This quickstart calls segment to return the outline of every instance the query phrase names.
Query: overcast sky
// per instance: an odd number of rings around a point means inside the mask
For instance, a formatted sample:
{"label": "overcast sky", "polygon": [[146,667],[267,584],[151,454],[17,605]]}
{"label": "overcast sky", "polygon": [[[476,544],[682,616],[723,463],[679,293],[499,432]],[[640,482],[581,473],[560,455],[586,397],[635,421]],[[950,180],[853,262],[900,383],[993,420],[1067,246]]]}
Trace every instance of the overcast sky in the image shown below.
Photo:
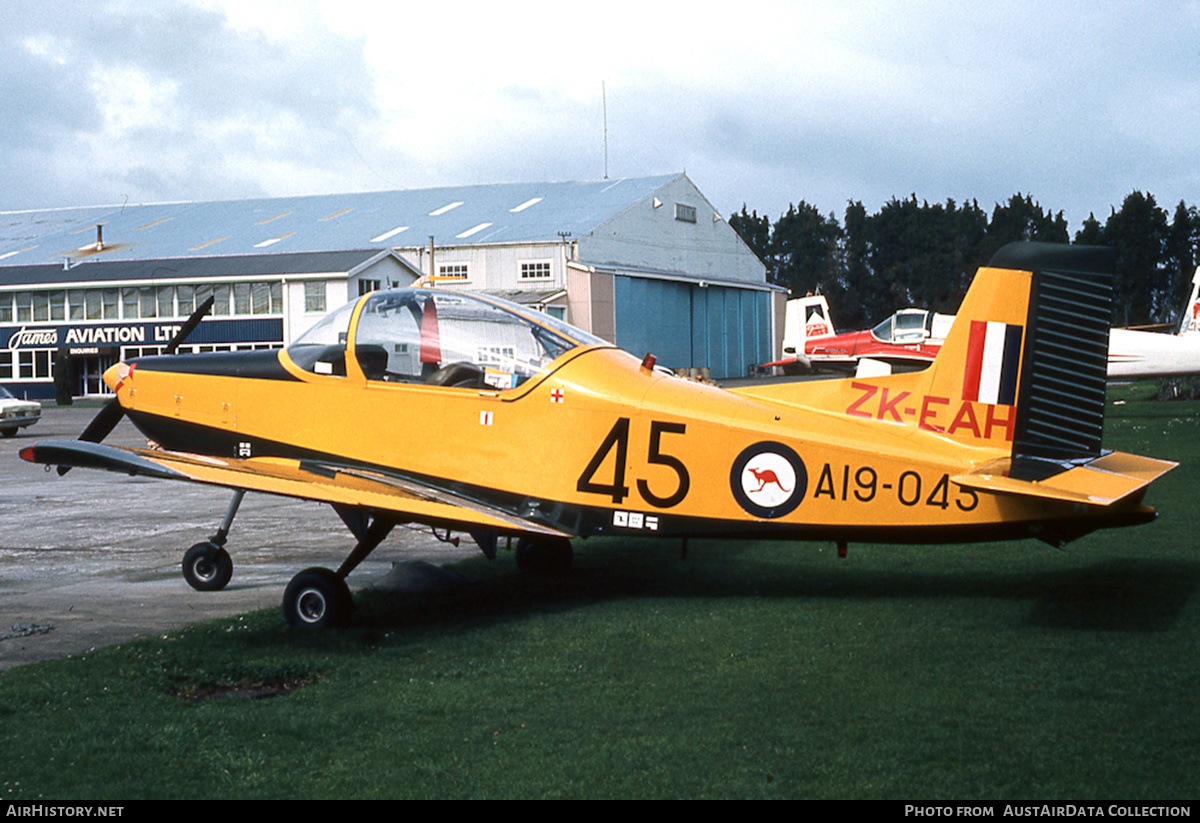
{"label": "overcast sky", "polygon": [[1021,191],[1048,209],[1064,211],[1073,233],[1090,211],[1102,220],[1133,190],[1148,192],[1169,212],[1181,200],[1200,206],[1200,2],[941,2],[670,2],[534,3],[203,0],[89,0],[85,2],[2,0],[0,75],[0,210],[120,203],[208,200],[508,182],[599,179],[605,175],[605,98],[609,177],[686,172],[722,215],[747,207],[774,219],[802,199],[842,219],[847,200],[859,200],[872,212],[892,198],[977,200],[985,210]]}

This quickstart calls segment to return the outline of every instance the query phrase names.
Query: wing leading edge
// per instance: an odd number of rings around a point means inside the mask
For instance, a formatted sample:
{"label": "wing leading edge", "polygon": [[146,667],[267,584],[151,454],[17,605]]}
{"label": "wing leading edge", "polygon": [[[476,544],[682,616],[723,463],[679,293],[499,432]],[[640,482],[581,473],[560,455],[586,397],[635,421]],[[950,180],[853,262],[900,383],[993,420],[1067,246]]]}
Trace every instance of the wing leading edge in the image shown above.
{"label": "wing leading edge", "polygon": [[167,451],[123,448],[73,440],[40,442],[21,450],[21,458],[39,464],[101,469],[125,474],[189,481],[329,503],[335,506],[361,508],[400,515],[412,521],[456,527],[468,531],[484,528],[501,533],[571,537],[569,533],[510,514],[500,509],[413,480],[364,469],[343,467],[315,461],[278,458],[225,459]]}

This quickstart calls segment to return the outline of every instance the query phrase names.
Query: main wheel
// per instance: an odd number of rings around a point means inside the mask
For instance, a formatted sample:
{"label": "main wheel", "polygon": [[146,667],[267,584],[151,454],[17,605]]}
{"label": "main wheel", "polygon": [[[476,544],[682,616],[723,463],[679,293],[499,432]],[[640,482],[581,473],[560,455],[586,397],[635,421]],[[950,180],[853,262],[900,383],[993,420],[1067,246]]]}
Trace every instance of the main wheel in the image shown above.
{"label": "main wheel", "polygon": [[289,626],[318,628],[335,627],[344,624],[348,619],[353,606],[352,597],[347,583],[331,570],[317,567],[304,570],[296,575],[289,584],[285,592],[282,605],[285,619]]}
{"label": "main wheel", "polygon": [[194,544],[185,554],[182,565],[183,576],[190,586],[199,591],[216,591],[225,587],[231,579],[233,571],[232,560],[225,549],[209,542]]}
{"label": "main wheel", "polygon": [[536,538],[524,537],[518,541],[516,552],[516,560],[518,568],[523,571],[551,574],[565,574],[570,570],[573,560],[573,551],[569,540],[562,538],[540,537]]}

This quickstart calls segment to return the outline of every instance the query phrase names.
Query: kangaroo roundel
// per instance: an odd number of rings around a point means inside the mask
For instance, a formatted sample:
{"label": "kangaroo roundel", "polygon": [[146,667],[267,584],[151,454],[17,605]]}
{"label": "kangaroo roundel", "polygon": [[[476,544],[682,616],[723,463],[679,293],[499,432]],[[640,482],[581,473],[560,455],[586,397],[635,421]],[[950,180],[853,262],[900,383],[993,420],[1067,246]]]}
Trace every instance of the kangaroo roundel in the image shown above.
{"label": "kangaroo roundel", "polygon": [[732,493],[739,504],[745,511],[755,516],[767,518],[779,518],[793,511],[803,501],[807,488],[807,471],[801,458],[788,446],[775,442],[761,442],[744,449],[733,463],[730,479]]}

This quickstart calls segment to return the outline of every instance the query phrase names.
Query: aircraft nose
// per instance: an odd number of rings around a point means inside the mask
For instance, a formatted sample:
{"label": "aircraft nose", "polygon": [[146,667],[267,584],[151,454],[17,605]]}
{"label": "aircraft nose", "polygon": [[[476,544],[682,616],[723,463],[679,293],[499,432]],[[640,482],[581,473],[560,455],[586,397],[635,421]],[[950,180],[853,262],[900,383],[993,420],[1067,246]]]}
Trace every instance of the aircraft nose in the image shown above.
{"label": "aircraft nose", "polygon": [[117,363],[105,371],[102,377],[105,383],[115,392],[119,391],[124,382],[131,374],[134,367],[122,361]]}

